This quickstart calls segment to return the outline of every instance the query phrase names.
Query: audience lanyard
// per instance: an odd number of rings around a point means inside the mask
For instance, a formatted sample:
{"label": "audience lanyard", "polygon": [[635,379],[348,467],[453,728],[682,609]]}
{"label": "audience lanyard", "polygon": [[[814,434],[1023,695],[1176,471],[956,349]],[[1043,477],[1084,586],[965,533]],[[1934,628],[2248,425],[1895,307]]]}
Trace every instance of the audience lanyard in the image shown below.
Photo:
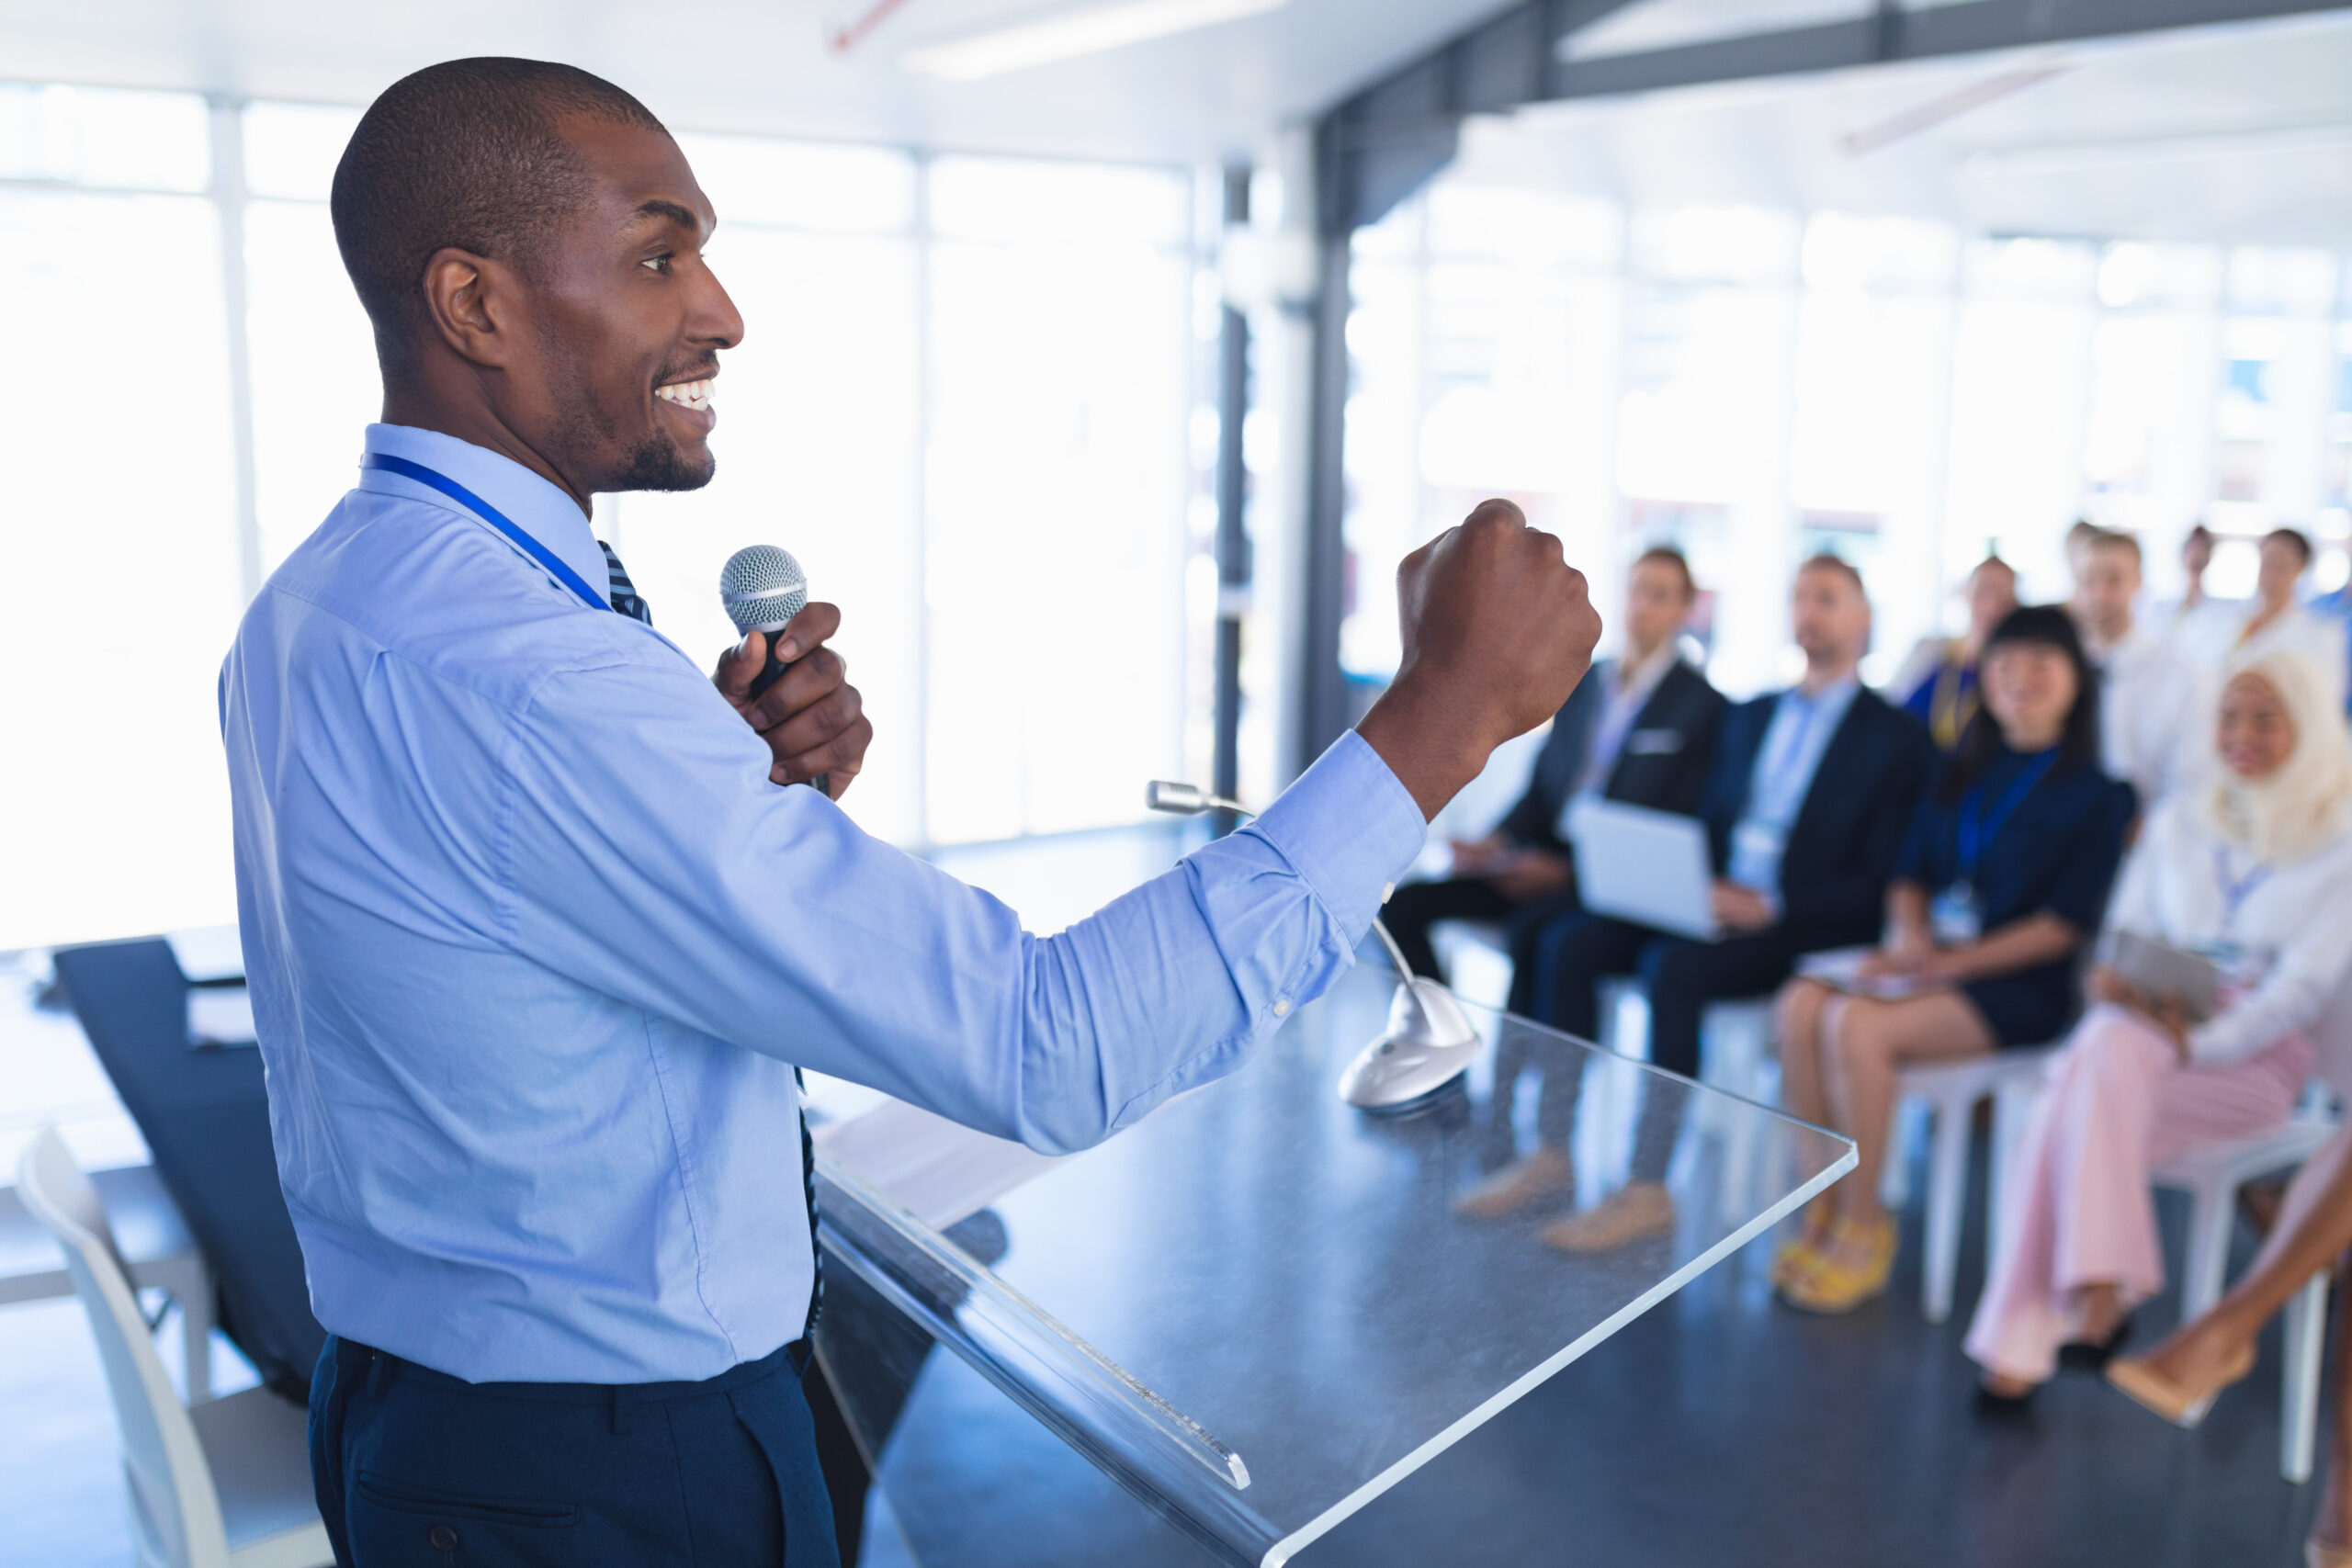
{"label": "audience lanyard", "polygon": [[1954,894],[1973,905],[1974,898],[1973,884],[1983,850],[1997,834],[2025,797],[2053,767],[2059,751],[2053,746],[2030,759],[1988,814],[1984,808],[1982,783],[1970,788],[1961,803],[1957,825],[1958,851]]}
{"label": "audience lanyard", "polygon": [[2227,846],[2216,844],[2213,853],[2217,880],[2223,905],[2223,931],[2233,937],[2240,910],[2247,900],[2269,876],[2270,869],[2267,864],[2256,863],[2241,877],[2233,878],[2230,870]]}
{"label": "audience lanyard", "polygon": [[381,470],[419,482],[449,497],[492,526],[592,607],[611,612],[614,607],[607,597],[595,593],[566,562],[477,495],[433,468],[396,456],[371,452],[363,457],[362,468]]}

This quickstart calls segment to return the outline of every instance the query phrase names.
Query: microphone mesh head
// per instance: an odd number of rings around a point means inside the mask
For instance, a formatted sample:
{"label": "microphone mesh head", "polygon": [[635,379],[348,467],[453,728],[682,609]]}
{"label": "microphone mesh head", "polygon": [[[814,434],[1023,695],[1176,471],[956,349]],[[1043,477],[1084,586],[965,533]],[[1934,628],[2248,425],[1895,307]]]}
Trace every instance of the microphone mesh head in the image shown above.
{"label": "microphone mesh head", "polygon": [[738,551],[724,564],[720,584],[722,602],[739,633],[779,628],[800,612],[808,601],[807,581],[801,567],[790,553],[775,546],[755,545]]}

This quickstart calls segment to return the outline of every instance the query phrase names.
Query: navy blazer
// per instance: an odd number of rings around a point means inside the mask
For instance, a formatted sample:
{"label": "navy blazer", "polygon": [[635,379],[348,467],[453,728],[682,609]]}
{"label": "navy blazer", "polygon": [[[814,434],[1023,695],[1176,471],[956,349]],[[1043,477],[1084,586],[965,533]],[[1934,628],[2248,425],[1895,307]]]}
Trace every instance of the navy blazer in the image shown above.
{"label": "navy blazer", "polygon": [[[1659,680],[1632,724],[1602,790],[1605,798],[1680,815],[1696,814],[1703,795],[1727,702],[1695,668],[1678,659]],[[1593,731],[1604,705],[1604,681],[1588,676],[1564,704],[1539,754],[1529,788],[1500,825],[1500,831],[1517,844],[1564,854],[1570,848],[1556,834],[1557,820],[1585,767]]]}
{"label": "navy blazer", "polygon": [[[1781,870],[1781,921],[1812,948],[1875,943],[1883,928],[1885,891],[1935,753],[1926,727],[1866,688],[1858,692],[1825,751],[1785,843]],[[1706,823],[1718,875],[1728,865],[1731,831],[1747,808],[1751,775],[1780,694],[1775,693],[1731,707],[1722,724],[1714,763],[1699,814]]]}

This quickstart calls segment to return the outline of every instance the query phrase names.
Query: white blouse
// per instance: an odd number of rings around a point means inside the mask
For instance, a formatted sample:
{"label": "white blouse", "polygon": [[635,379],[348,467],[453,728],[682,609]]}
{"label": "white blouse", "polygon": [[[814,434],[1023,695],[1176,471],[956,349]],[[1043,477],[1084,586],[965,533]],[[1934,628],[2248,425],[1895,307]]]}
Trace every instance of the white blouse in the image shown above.
{"label": "white blouse", "polygon": [[2110,904],[2106,924],[2187,949],[2233,944],[2252,957],[2267,960],[2253,987],[2190,1032],[2190,1055],[2199,1061],[2224,1061],[2248,1055],[2291,1033],[2313,1030],[2352,969],[2352,830],[2341,834],[2293,863],[2264,866],[2228,846],[2208,825],[2193,798],[2178,795],[2157,807],[2127,860]]}

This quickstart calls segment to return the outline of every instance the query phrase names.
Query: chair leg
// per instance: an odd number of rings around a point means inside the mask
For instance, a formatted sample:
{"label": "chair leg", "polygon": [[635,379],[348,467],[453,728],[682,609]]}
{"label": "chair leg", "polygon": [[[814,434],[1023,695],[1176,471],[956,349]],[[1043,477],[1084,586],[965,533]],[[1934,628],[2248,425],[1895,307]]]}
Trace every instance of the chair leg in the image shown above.
{"label": "chair leg", "polygon": [[2281,1476],[2298,1486],[2308,1482],[2313,1471],[2324,1357],[2330,1271],[2321,1270],[2290,1302],[2283,1317],[2284,1355],[2283,1359]]}
{"label": "chair leg", "polygon": [[2040,1089],[2039,1079],[2029,1082],[2013,1079],[2004,1082],[1996,1092],[1987,1187],[1987,1258],[2001,1255],[2007,1240],[2007,1179],[2013,1165],[2015,1154]]}
{"label": "chair leg", "polygon": [[1926,1103],[1916,1096],[1901,1095],[1891,1121],[1887,1152],[1882,1165],[1880,1194],[1882,1205],[1891,1213],[1900,1213],[1907,1206],[1909,1198],[1909,1169],[1908,1152],[1914,1145],[1917,1127],[1928,1109]]}
{"label": "chair leg", "polygon": [[187,1403],[192,1406],[212,1399],[211,1350],[213,1287],[208,1270],[202,1270],[201,1281],[196,1289],[183,1292],[178,1302],[181,1314]]}
{"label": "chair leg", "polygon": [[1923,1313],[1928,1322],[1940,1324],[1951,1316],[1965,1193],[1971,1105],[1964,1100],[1948,1100],[1935,1104],[1928,1201]]}
{"label": "chair leg", "polygon": [[2184,1322],[2203,1314],[2219,1301],[2224,1283],[2234,1193],[2231,1188],[2201,1185],[2193,1191],[2182,1289],[2182,1318]]}

